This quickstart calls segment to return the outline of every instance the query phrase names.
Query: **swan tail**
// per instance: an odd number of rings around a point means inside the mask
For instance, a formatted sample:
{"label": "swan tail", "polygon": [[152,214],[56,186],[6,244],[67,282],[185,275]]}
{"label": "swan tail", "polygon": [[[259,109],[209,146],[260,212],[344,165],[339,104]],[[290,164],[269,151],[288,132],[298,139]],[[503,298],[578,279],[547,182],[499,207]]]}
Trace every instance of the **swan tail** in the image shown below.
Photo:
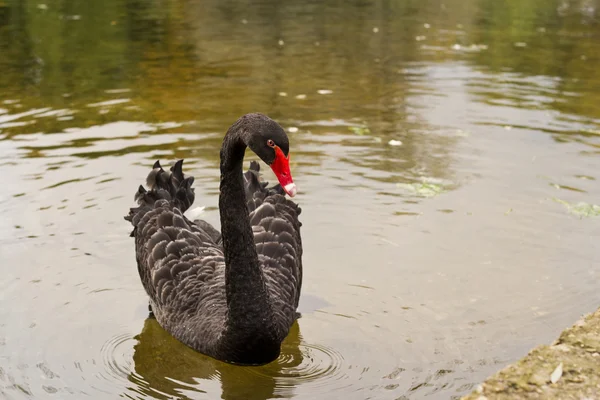
{"label": "swan tail", "polygon": [[164,170],[159,161],[156,161],[146,179],[146,185],[149,190],[140,185],[134,197],[139,207],[131,208],[128,215],[123,218],[134,225],[133,237],[137,223],[145,213],[154,208],[154,204],[160,200],[167,200],[174,208],[178,208],[183,213],[193,204],[195,196],[192,186],[195,178],[191,176],[187,177],[183,174],[183,160],[179,160],[171,167],[169,171]]}

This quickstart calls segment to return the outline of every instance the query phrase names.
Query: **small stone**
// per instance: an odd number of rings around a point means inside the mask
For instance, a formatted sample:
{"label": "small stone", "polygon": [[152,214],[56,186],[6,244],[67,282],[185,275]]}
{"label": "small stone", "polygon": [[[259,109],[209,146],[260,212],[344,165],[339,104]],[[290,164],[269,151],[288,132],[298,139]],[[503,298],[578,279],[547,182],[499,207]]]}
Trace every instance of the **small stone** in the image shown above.
{"label": "small stone", "polygon": [[560,344],[553,347],[555,348],[555,349],[562,352],[567,353],[571,351],[570,347],[568,345],[564,344]]}
{"label": "small stone", "polygon": [[562,377],[563,371],[563,363],[561,362],[552,373],[550,377],[550,380],[553,384],[557,382]]}

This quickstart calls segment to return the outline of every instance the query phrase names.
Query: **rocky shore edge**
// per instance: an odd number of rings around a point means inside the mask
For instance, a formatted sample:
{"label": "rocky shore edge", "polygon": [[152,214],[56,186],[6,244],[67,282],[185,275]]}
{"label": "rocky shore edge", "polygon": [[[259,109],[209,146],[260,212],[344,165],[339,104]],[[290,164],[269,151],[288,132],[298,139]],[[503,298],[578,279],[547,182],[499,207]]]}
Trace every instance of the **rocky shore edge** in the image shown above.
{"label": "rocky shore edge", "polygon": [[577,322],[571,327],[563,331],[555,342],[550,345],[541,345],[530,351],[527,356],[503,369],[490,377],[467,396],[462,397],[463,400],[539,399],[584,400],[600,399],[600,308],[593,313],[587,315]]}

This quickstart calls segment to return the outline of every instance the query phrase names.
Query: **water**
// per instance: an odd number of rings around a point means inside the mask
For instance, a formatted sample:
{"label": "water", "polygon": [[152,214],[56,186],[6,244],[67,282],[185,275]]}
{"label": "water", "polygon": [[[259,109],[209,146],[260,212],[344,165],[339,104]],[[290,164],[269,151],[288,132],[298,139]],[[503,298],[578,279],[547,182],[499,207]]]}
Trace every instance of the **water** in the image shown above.
{"label": "water", "polygon": [[[0,397],[8,399],[153,398],[445,399],[462,395],[490,374],[525,354],[534,345],[552,340],[565,327],[600,304],[597,279],[599,220],[589,217],[600,198],[600,44],[598,0],[497,2],[492,0],[307,2],[262,0],[250,6],[240,1],[195,0],[73,2],[65,0],[0,0]],[[302,207],[305,275],[300,319],[286,340],[280,360],[260,368],[233,367],[204,357],[176,342],[147,316],[147,299],[137,275],[129,226],[122,218],[133,203],[133,194],[156,158],[168,164],[181,157],[196,180],[197,205],[207,206],[202,217],[218,226],[218,151],[223,133],[241,114],[253,111],[268,113],[290,131],[293,174],[301,192],[296,198]]]}

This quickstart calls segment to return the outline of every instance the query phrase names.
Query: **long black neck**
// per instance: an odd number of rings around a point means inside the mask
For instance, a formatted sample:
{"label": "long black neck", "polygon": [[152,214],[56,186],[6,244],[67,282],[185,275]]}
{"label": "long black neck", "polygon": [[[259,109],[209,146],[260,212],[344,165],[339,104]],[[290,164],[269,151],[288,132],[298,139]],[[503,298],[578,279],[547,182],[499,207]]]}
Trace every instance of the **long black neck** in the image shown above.
{"label": "long black neck", "polygon": [[237,336],[245,334],[254,334],[257,330],[270,331],[270,325],[273,318],[263,275],[260,268],[247,208],[242,168],[244,153],[247,146],[243,133],[234,126],[228,132],[224,139],[221,151],[221,174],[219,203],[223,244],[226,266],[225,273],[227,302],[228,306],[228,327],[229,333]]}

